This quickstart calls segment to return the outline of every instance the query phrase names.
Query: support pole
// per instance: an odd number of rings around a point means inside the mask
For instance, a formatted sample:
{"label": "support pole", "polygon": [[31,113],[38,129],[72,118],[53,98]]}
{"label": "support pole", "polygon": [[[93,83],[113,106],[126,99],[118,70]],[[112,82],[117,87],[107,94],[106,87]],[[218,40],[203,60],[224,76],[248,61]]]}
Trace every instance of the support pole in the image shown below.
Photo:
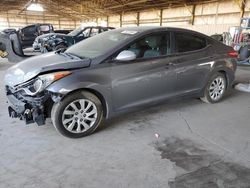
{"label": "support pole", "polygon": [[162,26],[163,22],[163,9],[161,9],[160,12],[160,26]]}
{"label": "support pole", "polygon": [[10,27],[9,14],[7,9],[7,21],[8,27]]}
{"label": "support pole", "polygon": [[136,23],[138,27],[140,24],[140,12],[137,12],[137,16]]}
{"label": "support pole", "polygon": [[195,17],[195,15],[196,5],[193,5],[191,13],[191,25],[194,25]]}
{"label": "support pole", "polygon": [[122,12],[120,15],[120,27],[122,27]]}
{"label": "support pole", "polygon": [[244,17],[245,9],[246,0],[241,0],[240,9],[240,18],[243,18]]}

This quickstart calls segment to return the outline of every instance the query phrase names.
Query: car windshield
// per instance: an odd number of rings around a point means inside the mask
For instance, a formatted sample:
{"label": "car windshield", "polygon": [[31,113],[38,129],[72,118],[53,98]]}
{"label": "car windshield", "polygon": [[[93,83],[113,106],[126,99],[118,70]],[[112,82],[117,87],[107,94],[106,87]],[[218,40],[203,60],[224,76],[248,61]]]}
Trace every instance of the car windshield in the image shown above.
{"label": "car windshield", "polygon": [[137,31],[132,31],[127,32],[119,29],[120,30],[113,30],[102,33],[89,38],[82,41],[72,46],[65,51],[68,53],[70,53],[83,58],[94,58],[103,55],[108,52],[108,51],[121,44],[127,39],[133,37],[136,33],[137,35]]}
{"label": "car windshield", "polygon": [[77,34],[83,30],[83,28],[81,27],[79,27],[75,29],[69,33],[67,34],[71,36],[76,36]]}

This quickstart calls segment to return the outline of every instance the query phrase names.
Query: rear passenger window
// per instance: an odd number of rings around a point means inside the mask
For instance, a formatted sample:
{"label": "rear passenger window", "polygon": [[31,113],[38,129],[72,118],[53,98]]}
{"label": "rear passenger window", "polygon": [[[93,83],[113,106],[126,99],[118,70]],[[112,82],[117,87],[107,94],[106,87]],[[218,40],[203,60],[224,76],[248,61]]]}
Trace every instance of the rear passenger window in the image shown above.
{"label": "rear passenger window", "polygon": [[189,33],[175,33],[175,52],[179,53],[186,52],[194,51],[199,50],[205,48],[207,43],[206,44],[206,39],[198,36],[193,35]]}

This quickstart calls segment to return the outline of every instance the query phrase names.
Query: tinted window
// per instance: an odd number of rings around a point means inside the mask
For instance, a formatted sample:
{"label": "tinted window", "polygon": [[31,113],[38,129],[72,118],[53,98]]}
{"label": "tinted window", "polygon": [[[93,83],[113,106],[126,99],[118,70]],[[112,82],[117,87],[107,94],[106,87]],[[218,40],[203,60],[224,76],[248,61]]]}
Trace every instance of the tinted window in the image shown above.
{"label": "tinted window", "polygon": [[137,58],[157,57],[160,56],[168,55],[170,52],[169,38],[169,34],[165,33],[167,34],[160,34],[149,36],[146,37],[134,43],[126,49],[135,53]]}
{"label": "tinted window", "polygon": [[206,47],[206,39],[199,37],[195,35],[193,35],[189,33],[175,33],[175,51],[180,53],[182,52],[186,52],[198,50],[202,49]]}
{"label": "tinted window", "polygon": [[91,28],[88,28],[86,29],[82,32],[84,37],[89,37],[90,35]]}
{"label": "tinted window", "polygon": [[27,33],[35,33],[36,31],[36,27],[34,26],[30,26],[25,28],[24,29],[23,27],[22,32],[26,34]]}

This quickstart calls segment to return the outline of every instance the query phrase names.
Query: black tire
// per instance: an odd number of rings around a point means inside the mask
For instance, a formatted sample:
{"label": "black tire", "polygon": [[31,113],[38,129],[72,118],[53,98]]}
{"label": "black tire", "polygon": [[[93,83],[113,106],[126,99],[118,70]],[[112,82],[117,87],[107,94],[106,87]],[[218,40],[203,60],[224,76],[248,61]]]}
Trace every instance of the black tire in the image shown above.
{"label": "black tire", "polygon": [[243,61],[249,58],[250,56],[250,46],[245,46],[240,48],[239,56],[239,60],[242,61]]}
{"label": "black tire", "polygon": [[60,50],[64,50],[68,47],[64,44],[60,44],[56,46],[55,47],[54,49],[55,51]]}
{"label": "black tire", "polygon": [[[225,75],[219,72],[218,72],[213,75],[212,75],[207,84],[204,90],[204,92],[203,97],[199,98],[203,101],[207,103],[216,103],[222,100],[223,97],[226,91],[227,85],[227,81]],[[224,86],[223,85],[223,90],[222,88],[220,93],[219,91],[218,98],[214,97],[211,96],[217,96],[211,94],[213,90],[211,90],[211,85],[215,83],[216,79],[219,79],[217,78],[221,79]]]}
{"label": "black tire", "polygon": [[[54,104],[51,112],[51,116],[52,122],[57,131],[63,135],[70,138],[79,138],[90,135],[92,133],[96,130],[101,123],[103,116],[103,109],[101,101],[93,94],[89,92],[85,91],[78,91],[80,92],[73,93],[66,97],[61,101],[57,103]],[[97,113],[97,116],[95,122],[90,128],[83,132],[79,133],[74,132],[74,133],[66,129],[63,123],[63,116],[64,110],[69,106],[67,105],[71,104],[72,104],[72,102],[83,99],[91,102],[95,105]],[[72,127],[78,126],[78,124],[76,124]]]}

